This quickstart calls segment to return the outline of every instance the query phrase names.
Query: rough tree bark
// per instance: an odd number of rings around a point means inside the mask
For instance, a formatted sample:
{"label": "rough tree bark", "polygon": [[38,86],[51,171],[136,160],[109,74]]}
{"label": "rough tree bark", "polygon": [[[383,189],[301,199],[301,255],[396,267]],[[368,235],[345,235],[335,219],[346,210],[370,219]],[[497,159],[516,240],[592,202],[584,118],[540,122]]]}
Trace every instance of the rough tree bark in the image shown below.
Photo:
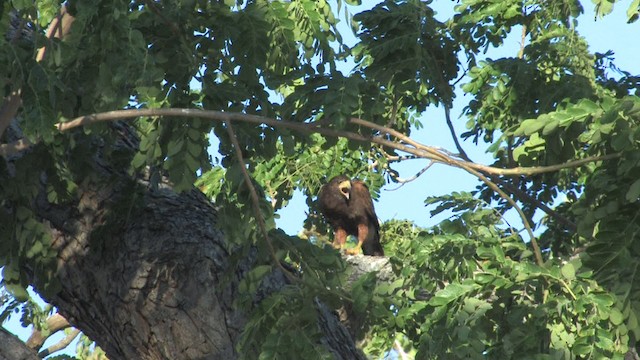
{"label": "rough tree bark", "polygon": [[[197,190],[179,194],[166,187],[154,190],[124,177],[109,187],[85,185],[78,203],[65,206],[52,206],[43,200],[39,201],[40,216],[50,222],[54,246],[58,252],[59,278],[63,290],[47,300],[58,307],[59,312],[101,346],[111,359],[232,359],[238,357],[234,349],[245,321],[245,315],[234,309],[232,303],[237,290],[236,285],[250,265],[251,259],[233,270],[229,268],[229,255],[223,234],[216,227],[216,212],[208,200]],[[349,334],[333,312],[318,302],[319,326],[325,334],[322,344],[338,359],[363,359]],[[285,277],[274,273],[269,283],[276,289],[286,283]],[[220,278],[230,271],[234,272],[234,281],[223,284]]]}
{"label": "rough tree bark", "polygon": [[[238,356],[235,349],[247,315],[235,309],[232,304],[237,294],[237,285],[254,260],[251,256],[231,269],[229,247],[217,225],[216,211],[208,199],[198,190],[177,194],[165,183],[156,188],[145,181],[113,168],[99,153],[94,157],[94,175],[82,182],[77,201],[59,205],[49,204],[43,191],[35,203],[38,215],[49,224],[53,245],[58,254],[58,277],[62,290],[46,300],[57,307],[60,314],[100,345],[111,359],[232,359]],[[325,336],[319,341],[337,359],[360,359],[364,357],[354,344],[353,338],[334,312],[317,301],[318,327]],[[352,280],[366,272],[389,266],[386,259],[359,256],[349,258],[353,266]],[[267,279],[261,293],[266,295],[288,284],[283,273],[274,272]],[[124,124],[112,123],[113,128],[124,138],[119,146],[132,150],[138,146],[134,136]],[[19,155],[9,161],[20,161]],[[101,178],[109,181],[88,180]]]}
{"label": "rough tree bark", "polygon": [[0,360],[36,360],[40,359],[36,352],[26,346],[20,339],[6,331],[4,328],[0,327]]}
{"label": "rough tree bark", "polygon": [[[250,267],[252,259],[248,259],[240,266],[230,269],[228,249],[223,235],[216,226],[216,212],[207,199],[197,191],[179,194],[166,187],[154,190],[125,174],[110,173],[109,166],[97,158],[95,173],[112,179],[106,187],[104,182],[83,182],[78,202],[59,205],[49,204],[43,194],[36,203],[38,215],[49,223],[54,247],[58,252],[58,277],[62,289],[55,295],[46,299],[75,326],[97,342],[111,359],[231,359],[238,357],[235,348],[247,316],[233,308],[232,303],[237,291],[237,283]],[[358,359],[364,357],[356,348],[351,337],[334,312],[318,301],[319,327],[325,335],[321,342],[337,359]],[[27,347],[15,344],[16,339],[5,332],[0,332],[0,358],[17,359],[37,358],[35,352]],[[73,19],[63,7],[60,15],[50,26],[48,37],[64,37]],[[274,272],[268,282],[272,292],[286,284],[286,277]],[[0,136],[16,113],[15,107],[3,109]],[[223,283],[219,280],[233,270],[232,281]],[[4,351],[6,343],[16,347],[15,351]],[[41,48],[38,54],[38,62],[46,49]],[[13,99],[19,103],[19,91]],[[129,208],[118,206],[129,203]]]}

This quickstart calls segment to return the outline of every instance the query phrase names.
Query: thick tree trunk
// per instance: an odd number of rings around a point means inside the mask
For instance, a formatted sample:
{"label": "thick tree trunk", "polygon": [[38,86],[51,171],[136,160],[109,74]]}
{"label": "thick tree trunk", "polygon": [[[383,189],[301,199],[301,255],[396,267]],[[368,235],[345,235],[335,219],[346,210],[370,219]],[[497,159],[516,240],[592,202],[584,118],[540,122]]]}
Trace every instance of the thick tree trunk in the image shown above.
{"label": "thick tree trunk", "polygon": [[[166,187],[156,190],[128,180],[110,188],[95,189],[85,188],[80,201],[73,208],[53,206],[40,201],[40,215],[51,223],[54,246],[59,253],[59,276],[62,286],[61,291],[49,299],[69,321],[97,342],[111,359],[232,359],[237,357],[235,347],[245,322],[245,315],[235,310],[232,305],[238,281],[249,267],[250,258],[240,267],[229,268],[229,253],[222,233],[217,229],[215,209],[201,193],[196,191],[178,194]],[[326,335],[321,343],[338,359],[363,359],[349,334],[334,313],[318,302],[319,327]],[[270,282],[276,289],[285,285],[285,277],[274,274]],[[223,282],[220,278],[230,271],[234,272],[233,282]]]}
{"label": "thick tree trunk", "polygon": [[27,347],[20,339],[13,335],[7,332],[4,328],[0,327],[0,360],[36,360],[40,359],[35,351]]}

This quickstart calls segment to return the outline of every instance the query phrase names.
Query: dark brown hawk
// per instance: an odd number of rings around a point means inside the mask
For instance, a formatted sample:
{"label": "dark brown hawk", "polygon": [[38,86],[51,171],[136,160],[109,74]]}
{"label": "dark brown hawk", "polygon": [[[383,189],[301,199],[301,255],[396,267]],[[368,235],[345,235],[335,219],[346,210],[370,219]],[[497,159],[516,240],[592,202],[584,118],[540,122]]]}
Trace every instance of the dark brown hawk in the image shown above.
{"label": "dark brown hawk", "polygon": [[384,252],[380,242],[379,233],[379,224],[368,187],[361,180],[351,180],[343,174],[333,178],[321,188],[318,197],[319,207],[326,220],[332,227],[334,231],[334,247],[341,249],[345,245],[348,234],[357,236],[358,244],[355,248],[346,250],[350,254],[357,254],[361,248],[364,255],[384,256]]}

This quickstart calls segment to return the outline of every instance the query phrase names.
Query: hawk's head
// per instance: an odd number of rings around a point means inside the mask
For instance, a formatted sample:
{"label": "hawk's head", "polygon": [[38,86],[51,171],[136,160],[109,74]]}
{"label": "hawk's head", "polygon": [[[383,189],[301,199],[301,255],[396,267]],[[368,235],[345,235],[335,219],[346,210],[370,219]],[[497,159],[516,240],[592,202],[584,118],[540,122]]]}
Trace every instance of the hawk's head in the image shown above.
{"label": "hawk's head", "polygon": [[351,181],[348,179],[342,181],[338,183],[338,188],[341,194],[342,194],[348,201],[350,197],[351,185]]}

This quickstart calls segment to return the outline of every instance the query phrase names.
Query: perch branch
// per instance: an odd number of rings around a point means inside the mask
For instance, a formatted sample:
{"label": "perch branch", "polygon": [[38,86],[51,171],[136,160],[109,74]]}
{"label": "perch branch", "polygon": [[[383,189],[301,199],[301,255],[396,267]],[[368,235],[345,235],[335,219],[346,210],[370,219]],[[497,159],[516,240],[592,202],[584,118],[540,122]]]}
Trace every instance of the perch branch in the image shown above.
{"label": "perch branch", "polygon": [[[496,168],[458,159],[443,150],[422,144],[395,130],[360,119],[352,118],[350,122],[396,138],[400,141],[392,141],[382,136],[367,136],[357,133],[320,127],[314,124],[278,120],[256,115],[194,109],[168,108],[169,109],[135,109],[119,110],[82,116],[57,125],[59,131],[64,132],[74,128],[100,122],[118,120],[143,116],[156,117],[160,116],[179,117],[195,117],[230,123],[234,121],[238,121],[290,129],[304,133],[318,133],[326,136],[341,137],[360,142],[373,143],[437,162],[460,168],[477,177],[508,201],[518,212],[523,218],[523,222],[527,224],[524,214],[514,201],[508,196],[492,181],[484,175],[531,175],[556,171],[567,168],[577,167],[591,162],[608,160],[621,157],[621,153],[610,154],[590,157],[561,164],[535,167],[520,167],[509,169]],[[14,143],[0,145],[0,155],[6,156],[17,151],[20,146],[24,147],[24,143]],[[532,236],[532,246],[537,247],[536,238]],[[527,230],[532,234],[529,226]]]}
{"label": "perch branch", "polygon": [[[577,167],[588,163],[619,158],[621,153],[593,156],[556,165],[531,167],[520,167],[505,169],[488,166],[466,161],[460,161],[434,147],[423,145],[396,131],[361,119],[351,119],[352,123],[387,133],[405,142],[401,143],[388,140],[380,136],[366,136],[356,133],[319,127],[313,124],[277,120],[256,115],[194,109],[167,108],[165,109],[135,109],[119,110],[82,116],[57,125],[58,131],[65,132],[78,127],[100,122],[118,120],[143,116],[154,117],[160,116],[183,117],[196,117],[224,122],[225,121],[238,121],[280,127],[298,131],[304,133],[317,133],[328,136],[341,137],[356,141],[374,143],[385,146],[417,156],[460,168],[464,165],[487,174],[504,175],[530,175],[554,172],[563,169]],[[25,141],[0,145],[0,156],[7,156],[25,148]]]}

